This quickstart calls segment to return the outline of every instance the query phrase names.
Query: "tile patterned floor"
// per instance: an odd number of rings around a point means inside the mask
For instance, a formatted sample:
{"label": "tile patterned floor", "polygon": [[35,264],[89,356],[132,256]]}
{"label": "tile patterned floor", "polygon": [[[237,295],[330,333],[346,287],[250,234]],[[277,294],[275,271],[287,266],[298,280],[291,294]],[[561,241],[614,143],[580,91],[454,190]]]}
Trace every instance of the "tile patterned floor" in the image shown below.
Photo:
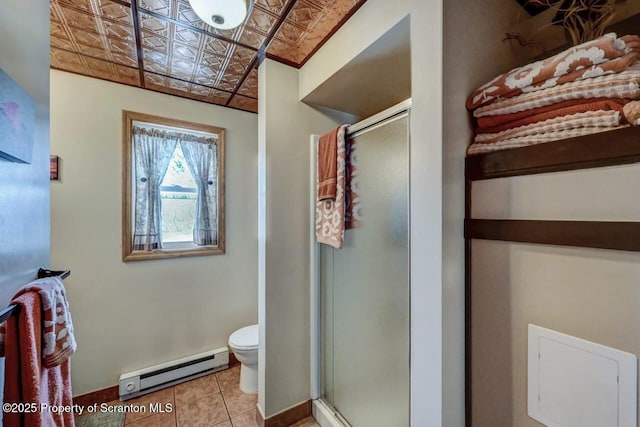
{"label": "tile patterned floor", "polygon": [[[137,413],[130,412],[125,415],[125,427],[257,427],[255,420],[257,396],[243,393],[239,388],[240,365],[229,369],[168,388],[134,399],[127,401],[126,405],[140,405],[149,408],[149,404],[171,404],[172,411],[164,413],[153,413],[149,411]],[[290,427],[320,427],[312,417],[307,417]],[[123,402],[115,401],[109,405],[121,405]]]}

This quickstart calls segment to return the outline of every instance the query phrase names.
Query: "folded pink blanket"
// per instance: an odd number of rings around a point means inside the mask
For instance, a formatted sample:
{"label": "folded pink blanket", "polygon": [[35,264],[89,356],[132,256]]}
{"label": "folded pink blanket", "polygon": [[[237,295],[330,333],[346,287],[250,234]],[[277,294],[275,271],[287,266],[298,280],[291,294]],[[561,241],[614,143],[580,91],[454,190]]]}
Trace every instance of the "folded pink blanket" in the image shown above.
{"label": "folded pink blanket", "polygon": [[514,97],[500,100],[479,108],[472,113],[476,117],[486,117],[521,112],[550,105],[569,100],[592,98],[617,98],[640,99],[640,63],[636,63],[620,74],[612,74],[563,84],[534,92],[524,93]]}
{"label": "folded pink blanket", "polygon": [[635,63],[640,54],[640,38],[635,35],[629,35],[618,38],[615,33],[610,33],[599,38],[571,48],[544,60],[516,68],[497,77],[479,88],[468,97],[466,106],[470,110],[492,103],[500,99],[513,97],[523,93],[539,90],[578,80],[586,79],[613,73],[620,73]]}
{"label": "folded pink blanket", "polygon": [[70,365],[70,357],[55,366],[48,367],[44,364],[42,353],[45,340],[43,336],[47,327],[45,301],[37,291],[29,291],[18,294],[11,302],[20,308],[19,313],[9,318],[6,323],[6,341],[4,391],[4,404],[12,407],[17,404],[20,410],[4,411],[3,418],[3,426],[43,427],[74,427],[74,417],[72,411],[51,410],[55,408],[70,408],[72,404],[72,393]]}
{"label": "folded pink blanket", "polygon": [[[68,303],[64,286],[61,279],[57,277],[51,277],[36,280],[22,288],[14,296],[13,300],[26,293],[32,292],[38,294],[41,300],[42,310],[42,354],[43,366],[49,368],[57,366],[68,359],[75,351],[77,347]],[[0,326],[0,356],[4,356],[5,348],[4,344],[5,338],[5,324]]]}

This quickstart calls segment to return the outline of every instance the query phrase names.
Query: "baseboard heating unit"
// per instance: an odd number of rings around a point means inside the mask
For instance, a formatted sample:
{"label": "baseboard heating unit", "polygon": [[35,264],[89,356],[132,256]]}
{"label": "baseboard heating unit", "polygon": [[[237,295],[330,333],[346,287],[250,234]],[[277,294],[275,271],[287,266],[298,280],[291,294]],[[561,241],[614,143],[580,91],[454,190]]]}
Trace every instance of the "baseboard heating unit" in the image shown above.
{"label": "baseboard heating unit", "polygon": [[119,382],[119,394],[121,400],[126,400],[177,384],[213,373],[227,368],[229,364],[229,351],[227,347],[218,349],[183,358],[147,368],[127,373],[121,375]]}

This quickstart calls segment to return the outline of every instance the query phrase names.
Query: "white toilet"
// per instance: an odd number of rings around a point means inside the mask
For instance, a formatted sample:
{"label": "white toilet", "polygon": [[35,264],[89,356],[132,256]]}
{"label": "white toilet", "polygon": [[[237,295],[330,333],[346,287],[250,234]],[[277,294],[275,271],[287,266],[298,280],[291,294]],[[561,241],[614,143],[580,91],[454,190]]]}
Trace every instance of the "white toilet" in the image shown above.
{"label": "white toilet", "polygon": [[228,343],[231,350],[241,364],[240,383],[240,388],[244,393],[253,394],[258,393],[258,357],[259,331],[258,324],[241,328],[232,333]]}

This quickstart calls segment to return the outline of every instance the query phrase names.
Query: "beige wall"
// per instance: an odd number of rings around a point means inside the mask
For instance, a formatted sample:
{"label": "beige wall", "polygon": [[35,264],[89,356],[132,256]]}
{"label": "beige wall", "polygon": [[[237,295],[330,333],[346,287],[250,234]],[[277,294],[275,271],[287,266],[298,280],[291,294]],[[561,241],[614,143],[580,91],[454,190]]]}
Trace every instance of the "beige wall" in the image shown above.
{"label": "beige wall", "polygon": [[349,118],[335,114],[330,116],[300,102],[298,96],[298,70],[267,59],[260,67],[260,123],[259,127],[260,189],[260,267],[259,271],[260,293],[260,315],[261,335],[259,404],[264,416],[268,417],[310,398],[309,307],[309,233],[311,225],[309,219],[309,138],[311,134],[323,134]]}
{"label": "beige wall", "polygon": [[[637,284],[640,271],[637,255],[623,252],[482,241],[473,241],[472,309],[473,385],[472,425],[500,427],[532,427],[541,425],[528,417],[526,408],[527,344],[527,324],[531,323],[637,354],[640,347],[640,334],[622,325],[635,325],[640,319]],[[445,204],[449,206],[444,231],[457,239],[445,239],[445,271],[444,310],[456,317],[445,318],[445,336],[456,337],[449,347],[462,350],[463,339],[455,332],[462,329],[463,268],[447,262],[463,252],[462,227],[464,200],[464,151],[472,136],[469,116],[464,107],[465,98],[476,87],[500,73],[527,62],[529,53],[509,43],[499,42],[504,32],[519,25],[515,20],[522,17],[515,2],[496,0],[490,8],[477,2],[458,0],[445,3]],[[640,167],[632,165],[607,168],[480,181],[473,184],[473,218],[486,218],[581,220],[638,220],[640,216],[637,186],[632,185],[639,179]],[[445,359],[445,374],[448,364],[460,364],[458,359]],[[445,412],[448,399],[445,391]],[[458,308],[448,312],[448,306]]]}
{"label": "beige wall", "polygon": [[[531,323],[638,355],[640,350],[640,334],[632,326],[640,320],[638,281],[640,266],[637,255],[629,252],[475,241],[473,245],[473,379],[473,420],[479,425],[530,427],[541,425],[528,417],[526,405],[527,357],[527,325]],[[603,168],[488,180],[474,183],[473,216],[479,218],[634,221],[640,220],[639,195],[635,185],[640,173],[640,165],[626,165]]]}
{"label": "beige wall", "polygon": [[640,180],[640,164],[620,166],[505,178],[478,181],[473,184],[473,218],[541,219],[601,221],[640,221],[640,203],[637,184]]}
{"label": "beige wall", "polygon": [[[18,289],[36,277],[37,268],[49,266],[50,244],[49,193],[48,162],[49,158],[49,14],[48,4],[37,0],[9,0],[2,4],[3,12],[0,16],[0,68],[4,71],[33,98],[37,105],[35,129],[31,164],[21,164],[0,160],[0,309],[4,308]],[[28,16],[31,25],[25,26],[23,21],[15,16]],[[4,384],[4,363],[0,367],[0,384]]]}
{"label": "beige wall", "polygon": [[[443,367],[445,379],[443,386],[443,410],[447,426],[464,426],[464,248],[463,231],[464,209],[464,161],[466,148],[473,136],[470,116],[465,107],[466,98],[474,89],[500,73],[508,70],[522,62],[523,51],[509,42],[501,42],[505,32],[514,25],[522,9],[513,0],[493,0],[489,2],[472,2],[464,0],[446,0],[444,12],[444,162],[443,275],[443,355]],[[478,423],[479,426],[490,425]]]}
{"label": "beige wall", "polygon": [[[121,373],[227,345],[228,335],[240,327],[257,321],[257,116],[252,114],[57,71],[51,71],[51,130],[52,152],[61,158],[61,180],[52,184],[51,192],[52,220],[52,261],[55,266],[72,269],[72,276],[66,281],[78,342],[78,352],[73,356],[72,375],[75,395],[116,384]],[[226,255],[122,263],[121,258],[121,208],[122,144],[122,109],[226,127]]]}
{"label": "beige wall", "polygon": [[627,252],[517,244],[483,241],[475,241],[473,245],[473,346],[474,350],[473,393],[474,398],[473,423],[479,426],[512,427],[538,427],[542,425],[527,416],[527,325],[530,323],[635,354],[640,354],[640,334],[636,326],[640,321],[640,290],[638,283],[640,265],[636,254]]}

